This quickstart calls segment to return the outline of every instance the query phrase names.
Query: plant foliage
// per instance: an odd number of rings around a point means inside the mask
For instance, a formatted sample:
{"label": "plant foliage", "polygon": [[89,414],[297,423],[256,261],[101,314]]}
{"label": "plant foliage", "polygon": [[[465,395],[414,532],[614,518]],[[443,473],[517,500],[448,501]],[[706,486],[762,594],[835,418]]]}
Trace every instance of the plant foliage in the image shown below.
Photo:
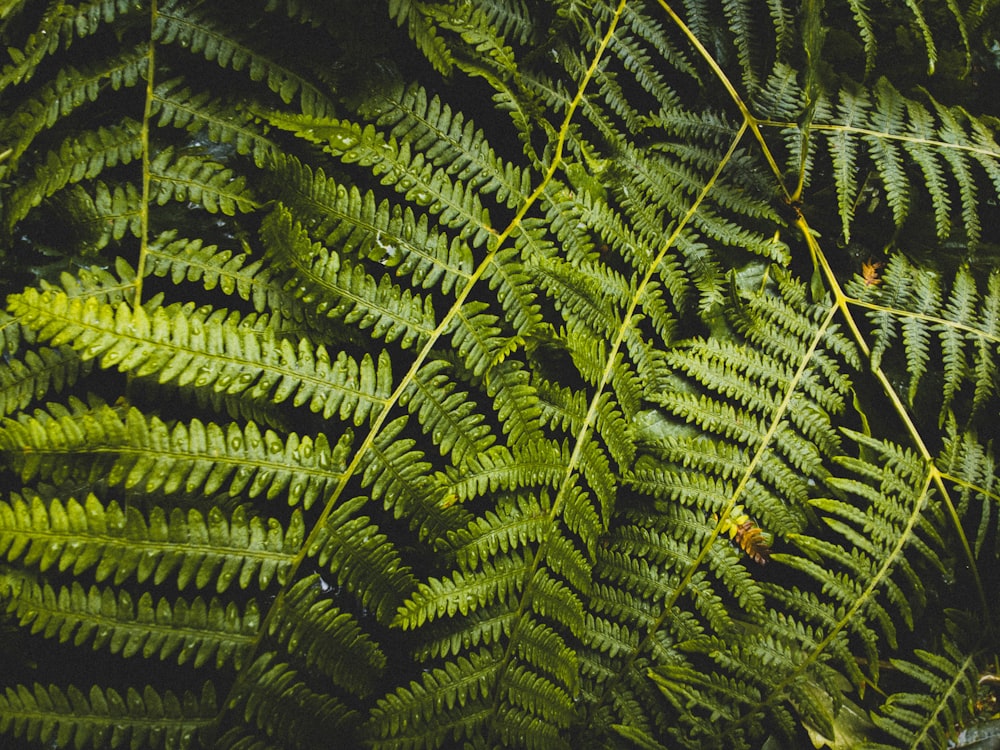
{"label": "plant foliage", "polygon": [[41,0],[0,6],[5,59],[0,68],[0,243],[5,304],[0,321],[0,515],[0,727],[6,747],[265,748],[655,748],[931,747],[995,727],[999,485],[991,438],[1000,398],[1000,255],[991,235],[1000,196],[1000,148],[995,141],[998,27],[996,3],[783,2],[492,0],[485,2],[232,0]]}

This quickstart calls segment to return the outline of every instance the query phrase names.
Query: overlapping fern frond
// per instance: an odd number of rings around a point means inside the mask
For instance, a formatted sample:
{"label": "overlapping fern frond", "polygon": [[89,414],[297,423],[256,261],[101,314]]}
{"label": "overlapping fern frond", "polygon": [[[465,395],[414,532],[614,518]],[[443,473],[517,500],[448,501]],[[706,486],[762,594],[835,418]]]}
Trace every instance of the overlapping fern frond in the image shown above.
{"label": "overlapping fern frond", "polygon": [[16,747],[422,748],[756,748],[821,743],[926,747],[972,717],[977,676],[994,660],[998,482],[989,421],[1000,400],[996,363],[1000,294],[991,236],[1000,169],[987,90],[997,7],[953,2],[891,4],[610,0],[442,2],[106,0],[6,4],[0,22],[7,60],[0,68],[0,248],[6,309],[0,315],[0,661],[0,730]]}

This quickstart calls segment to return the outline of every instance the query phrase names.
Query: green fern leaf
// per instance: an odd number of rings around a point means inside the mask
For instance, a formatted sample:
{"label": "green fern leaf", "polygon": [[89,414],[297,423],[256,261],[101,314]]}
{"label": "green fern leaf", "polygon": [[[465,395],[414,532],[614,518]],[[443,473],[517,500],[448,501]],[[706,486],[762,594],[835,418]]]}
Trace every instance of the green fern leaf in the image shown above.
{"label": "green fern leaf", "polygon": [[465,366],[477,377],[484,375],[507,356],[511,349],[517,345],[518,339],[501,336],[502,330],[497,324],[499,317],[486,312],[489,308],[488,303],[470,303],[458,311],[452,320],[451,331],[454,346],[458,353],[464,360]]}
{"label": "green fern leaf", "polygon": [[6,227],[9,231],[47,197],[51,197],[67,185],[101,175],[105,170],[120,164],[128,164],[140,156],[141,147],[139,122],[125,120],[120,124],[87,132],[77,137],[69,137],[55,150],[48,152],[43,163],[36,168],[31,181],[18,186],[5,206]]}
{"label": "green fern leaf", "polygon": [[393,622],[394,626],[409,629],[419,628],[425,623],[445,616],[454,617],[458,614],[465,615],[498,600],[505,601],[521,592],[525,573],[529,570],[528,562],[514,551],[507,556],[497,558],[495,564],[485,560],[473,575],[457,571],[449,578],[431,578],[425,583],[419,584],[418,589],[400,607]]}
{"label": "green fern leaf", "polygon": [[159,44],[176,44],[194,54],[198,54],[222,67],[246,72],[252,80],[262,81],[287,104],[297,96],[303,111],[323,115],[333,111],[334,107],[325,94],[297,71],[279,62],[277,56],[271,57],[238,37],[230,26],[225,34],[207,9],[193,8],[175,0],[170,0],[158,8],[152,32],[152,41]]}
{"label": "green fern leaf", "polygon": [[[943,324],[937,326],[941,339],[943,370],[943,381],[942,416],[952,403],[968,373],[968,362],[965,343],[967,338],[965,332],[953,325]],[[943,317],[952,324],[973,319],[979,298],[975,282],[967,267],[962,267],[958,272],[951,290],[950,298],[943,312]]]}
{"label": "green fern leaf", "polygon": [[[536,443],[522,442],[515,453],[502,446],[493,446],[472,456],[461,468],[449,467],[435,479],[443,498],[442,503],[467,502],[477,497],[492,495],[501,490],[512,490],[533,485],[556,487],[562,478],[569,455],[567,446],[559,447],[547,441],[540,441]],[[494,512],[503,514],[510,510],[504,505],[493,508]]]}
{"label": "green fern leaf", "polygon": [[206,291],[218,289],[227,295],[236,295],[251,303],[257,312],[278,309],[290,309],[292,318],[303,319],[306,313],[292,296],[284,293],[274,282],[274,271],[265,268],[262,260],[248,261],[248,252],[237,253],[208,244],[199,239],[176,239],[176,233],[170,230],[150,242],[146,255],[146,274],[170,278],[176,285],[184,281],[200,281]]}
{"label": "green fern leaf", "polygon": [[[28,83],[46,58],[69,47],[75,39],[83,39],[98,32],[104,24],[118,23],[120,28],[131,24],[135,18],[129,18],[129,13],[142,20],[141,9],[126,0],[92,0],[69,6],[49,9],[39,27],[29,35],[21,48],[11,51],[12,62],[4,66],[0,79],[0,90],[5,90],[12,85]],[[4,16],[13,11],[11,6],[4,9]]]}
{"label": "green fern leaf", "polygon": [[257,206],[245,184],[245,179],[220,163],[185,154],[175,155],[175,151],[168,147],[158,154],[149,167],[152,179],[156,187],[150,198],[161,206],[171,200],[201,204],[210,214],[219,212],[232,217],[237,211],[246,213]]}
{"label": "green fern leaf", "polygon": [[[979,677],[975,651],[965,651],[958,642],[966,639],[960,629],[976,625],[950,619],[939,651],[916,649],[913,654],[919,661],[892,659],[892,666],[918,687],[921,692],[898,692],[889,696],[879,711],[872,713],[872,720],[894,740],[912,748],[933,748],[951,742],[954,728],[968,724],[970,706],[976,693]],[[877,750],[891,745],[872,742],[863,744],[864,750]],[[953,618],[961,615],[952,612]]]}
{"label": "green fern leaf", "polygon": [[106,648],[127,657],[141,655],[147,658],[158,655],[160,659],[175,657],[179,665],[191,660],[196,668],[213,661],[220,668],[230,661],[237,669],[255,641],[260,623],[260,617],[255,600],[249,599],[242,611],[232,602],[225,604],[215,597],[207,601],[198,596],[191,600],[177,599],[172,603],[165,599],[154,600],[148,591],[135,601],[128,592],[93,586],[86,589],[75,581],[71,586],[55,588],[50,584],[25,577],[5,576],[1,585],[9,611],[33,632],[75,644],[92,643],[94,649]]}
{"label": "green fern leaf", "polygon": [[329,515],[321,528],[313,536],[308,552],[318,563],[334,575],[337,584],[356,596],[364,607],[380,622],[389,624],[406,596],[415,590],[417,583],[409,567],[405,565],[393,543],[368,517],[359,513],[369,500],[364,497],[357,497],[340,505]]}
{"label": "green fern leaf", "polygon": [[952,478],[962,478],[956,487],[958,512],[962,518],[973,519],[978,504],[979,521],[974,548],[977,556],[981,553],[987,540],[996,534],[996,526],[994,518],[993,498],[999,495],[997,483],[997,465],[990,442],[984,445],[976,431],[959,429],[952,415],[946,422],[944,446],[937,465]]}
{"label": "green fern leaf", "polygon": [[403,208],[386,200],[379,201],[371,190],[364,192],[337,182],[320,169],[313,169],[290,156],[281,156],[278,161],[278,173],[282,181],[283,200],[296,217],[310,218],[315,224],[312,234],[319,237],[327,247],[335,248],[342,254],[354,254],[395,270],[396,276],[410,276],[413,285],[428,289],[438,286],[447,295],[456,287],[464,286],[474,270],[469,246],[459,237],[450,237],[433,226],[426,214],[415,214],[411,207]]}
{"label": "green fern leaf", "polygon": [[[489,716],[490,688],[494,683],[500,666],[495,653],[483,649],[449,663],[443,667],[425,671],[419,683],[411,681],[408,687],[401,687],[380,699],[372,712],[367,727],[367,741],[373,748],[438,748],[448,741],[476,735]],[[439,705],[448,707],[449,717],[446,723],[436,717]]]}
{"label": "green fern leaf", "polygon": [[358,722],[358,713],[336,694],[315,689],[294,665],[278,660],[277,654],[269,652],[260,655],[245,672],[242,680],[231,699],[234,705],[240,707],[246,723],[257,728],[270,737],[282,737],[300,747],[315,747],[328,742],[332,736],[350,745],[354,744],[354,736]]}
{"label": "green fern leaf", "polygon": [[409,419],[404,415],[387,424],[364,456],[361,472],[362,487],[369,488],[373,500],[382,500],[385,509],[391,509],[397,518],[408,517],[412,528],[418,529],[420,538],[431,541],[442,538],[451,530],[461,528],[469,522],[471,515],[458,508],[443,509],[426,472],[430,467],[422,451],[413,449],[416,441],[409,437],[399,437]]}
{"label": "green fern leaf", "polygon": [[290,270],[284,285],[306,304],[318,299],[317,313],[371,330],[371,336],[389,343],[398,340],[403,348],[418,347],[429,338],[437,326],[432,301],[429,296],[423,299],[395,285],[387,274],[378,281],[368,275],[364,269],[317,243],[312,243],[303,227],[294,220],[288,210],[280,206],[265,221],[261,230],[264,244],[277,262]]}
{"label": "green fern leaf", "polygon": [[859,184],[856,178],[857,172],[857,141],[848,134],[852,128],[857,127],[857,123],[866,121],[871,104],[867,93],[863,90],[856,92],[843,90],[837,110],[838,122],[844,127],[829,138],[828,145],[833,163],[844,241],[849,242],[851,238],[850,229],[855,209]]}
{"label": "green fern leaf", "polygon": [[508,359],[495,365],[489,372],[487,383],[487,394],[491,400],[502,429],[512,445],[528,445],[541,437],[540,409],[536,389],[530,384],[530,375],[520,362]]}
{"label": "green fern leaf", "polygon": [[450,368],[447,362],[439,360],[425,364],[411,381],[400,400],[418,420],[423,431],[431,436],[443,456],[450,454],[454,465],[461,466],[470,458],[488,449],[495,439],[483,415],[476,410],[474,402],[468,399],[468,393],[456,390],[456,385],[446,371]]}
{"label": "green fern leaf", "polygon": [[83,361],[68,347],[53,349],[43,347],[25,351],[22,359],[11,359],[0,364],[0,415],[6,416],[16,411],[25,409],[33,401],[51,392],[61,392],[89,373],[92,367]]}
{"label": "green fern leaf", "polygon": [[434,26],[429,20],[423,9],[423,4],[412,0],[390,0],[389,7],[389,16],[401,26],[405,24],[409,35],[421,52],[439,73],[448,74],[451,70],[454,62],[449,50]]}
{"label": "green fern leaf", "polygon": [[189,306],[156,307],[149,312],[122,304],[115,306],[103,305],[94,299],[78,300],[52,290],[42,294],[33,289],[11,298],[11,312],[39,330],[41,337],[57,344],[71,342],[86,361],[101,356],[100,365],[144,375],[156,372],[160,384],[176,379],[181,386],[192,383],[199,388],[209,387],[232,394],[241,393],[279,403],[293,397],[296,404],[308,403],[311,410],[327,417],[337,414],[360,425],[388,397],[390,380],[388,356],[381,356],[377,365],[367,354],[359,364],[342,352],[332,363],[324,347],[312,347],[306,339],[300,339],[298,348],[286,340],[279,343],[269,329],[257,330],[240,324],[235,316],[225,316],[225,311],[194,310]]}
{"label": "green fern leaf", "polygon": [[186,85],[183,78],[176,78],[157,85],[151,104],[150,117],[157,117],[156,124],[161,128],[171,125],[194,133],[203,132],[213,143],[232,144],[238,154],[251,156],[257,166],[262,166],[270,160],[277,159],[279,154],[278,146],[262,134],[249,114],[232,108],[224,102],[214,99],[205,91],[194,92]]}
{"label": "green fern leaf", "polygon": [[103,689],[96,686],[85,692],[73,686],[62,688],[53,685],[46,687],[36,683],[33,688],[22,685],[7,688],[0,700],[0,731],[6,733],[12,731],[32,741],[52,742],[62,747],[152,748],[194,748],[200,737],[208,737],[214,724],[217,707],[212,683],[205,683],[200,696],[189,692],[180,697],[169,691],[159,692],[148,686],[140,690],[131,687],[123,694],[111,688]]}
{"label": "green fern leaf", "polygon": [[323,119],[273,113],[267,116],[271,124],[322,146],[327,151],[345,162],[371,166],[372,174],[404,196],[410,202],[423,207],[436,216],[439,224],[449,228],[460,228],[459,236],[475,247],[483,246],[494,233],[487,209],[483,205],[476,190],[458,180],[453,180],[444,169],[436,169],[419,154],[414,154],[408,142],[398,143],[394,138],[386,138],[371,126],[362,127],[347,120]]}
{"label": "green fern leaf", "polygon": [[[156,585],[175,575],[178,587],[204,588],[213,583],[220,593],[236,582],[245,589],[255,580],[262,589],[276,577],[281,583],[304,538],[304,525],[300,513],[293,513],[286,530],[274,519],[249,518],[241,506],[228,518],[215,508],[206,517],[194,510],[166,512],[155,507],[145,516],[131,506],[123,510],[115,501],[104,505],[92,494],[82,503],[72,497],[64,502],[54,498],[47,502],[38,495],[30,492],[23,497],[13,494],[10,502],[0,501],[0,551],[10,561],[19,560],[21,565],[44,572],[53,567],[61,571],[72,570],[75,575],[94,568],[97,582],[111,579],[117,585],[134,576],[139,583],[151,579]],[[167,541],[177,545],[164,552]]]}
{"label": "green fern leaf", "polygon": [[135,86],[145,72],[146,62],[146,45],[143,44],[92,69],[82,71],[71,68],[62,70],[31,99],[4,121],[4,126],[12,131],[3,133],[4,141],[10,144],[11,152],[9,158],[15,161],[30,149],[36,137],[59,119],[65,118],[77,108],[87,103],[96,101],[104,89],[109,87],[113,90]]}
{"label": "green fern leaf", "polygon": [[141,235],[141,222],[140,197],[136,186],[131,183],[109,187],[105,182],[97,180],[93,185],[93,195],[79,185],[68,191],[65,200],[68,210],[83,228],[84,233],[92,237],[89,244],[89,250],[93,252],[101,250],[113,241],[118,242],[128,234],[137,237]]}
{"label": "green fern leaf", "polygon": [[[931,110],[920,101],[904,96],[883,77],[871,87],[874,97],[867,92],[848,88],[840,92],[836,118],[831,114],[824,101],[817,105],[814,127],[827,141],[834,168],[844,235],[848,239],[858,197],[857,192],[858,144],[865,146],[897,225],[901,227],[909,215],[917,169],[922,179],[933,208],[937,234],[943,240],[952,230],[952,206],[960,206],[965,237],[973,245],[979,242],[981,231],[980,207],[982,203],[977,165],[988,176],[995,191],[999,185],[997,164],[998,148],[988,128],[964,109],[946,107],[928,95]],[[819,120],[829,118],[837,120],[832,124],[818,124]],[[970,142],[976,145],[968,148],[962,145]]]}
{"label": "green fern leaf", "polygon": [[303,659],[307,667],[320,671],[335,684],[360,697],[370,695],[385,670],[387,661],[385,655],[362,629],[352,615],[339,609],[328,598],[322,598],[323,590],[319,577],[314,575],[297,582],[288,592],[280,615],[270,626],[270,634],[287,645],[290,651]]}
{"label": "green fern leaf", "polygon": [[497,720],[501,737],[510,737],[506,744],[512,741],[521,743],[528,748],[560,747],[569,748],[568,742],[560,736],[560,729],[564,730],[571,725],[574,712],[573,697],[560,687],[523,665],[519,665],[505,673],[500,689],[512,706],[510,710],[504,710]]}
{"label": "green fern leaf", "polygon": [[486,271],[485,276],[491,288],[495,289],[499,301],[505,313],[505,320],[514,332],[521,336],[531,335],[537,328],[541,327],[543,318],[537,299],[538,295],[529,268],[517,260],[525,252],[531,257],[538,257],[542,254],[537,248],[537,239],[532,232],[520,232],[516,238],[514,247],[501,248]]}
{"label": "green fern leaf", "polygon": [[114,408],[101,404],[89,407],[73,402],[67,411],[50,406],[50,415],[40,412],[0,426],[0,449],[21,452],[23,458],[12,460],[27,481],[39,473],[62,482],[73,465],[64,459],[67,451],[82,457],[94,453],[94,466],[102,466],[109,485],[151,493],[160,490],[168,494],[201,491],[210,495],[228,484],[230,497],[246,492],[248,497],[263,495],[270,499],[286,493],[290,505],[301,503],[307,509],[341,479],[352,439],[348,432],[332,448],[323,434],[313,438],[290,433],[284,440],[271,430],[262,431],[252,422],[242,427],[234,423],[222,426],[197,420],[168,424],[154,416],[145,417],[134,407],[121,416]]}
{"label": "green fern leaf", "polygon": [[972,384],[972,412],[978,411],[995,391],[996,350],[1000,335],[994,316],[1000,312],[1000,275],[993,273],[986,279],[986,289],[980,292],[967,268],[960,268],[949,290],[941,290],[938,273],[917,268],[901,254],[890,260],[881,284],[874,289],[855,282],[851,288],[868,307],[867,316],[873,328],[872,360],[878,366],[902,330],[903,351],[906,359],[911,401],[916,397],[928,360],[937,352],[930,347],[932,339],[938,339],[943,367],[943,397],[940,415],[943,420],[964,386]]}
{"label": "green fern leaf", "polygon": [[[523,204],[530,192],[530,172],[519,169],[508,161],[500,159],[487,145],[483,131],[453,109],[437,95],[430,96],[425,88],[415,85],[406,88],[397,98],[378,91],[378,98],[365,104],[363,110],[379,116],[375,123],[380,127],[387,128],[387,134],[398,142],[408,142],[412,148],[437,167],[467,182],[482,194],[492,194],[496,200],[509,208]],[[499,5],[483,10],[484,13],[511,10]]]}

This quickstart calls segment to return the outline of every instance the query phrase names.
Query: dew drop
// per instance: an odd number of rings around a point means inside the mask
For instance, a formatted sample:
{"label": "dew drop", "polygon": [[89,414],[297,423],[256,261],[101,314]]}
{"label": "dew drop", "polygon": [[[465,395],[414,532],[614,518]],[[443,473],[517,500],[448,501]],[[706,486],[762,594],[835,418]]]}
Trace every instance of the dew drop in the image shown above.
{"label": "dew drop", "polygon": [[331,148],[342,151],[345,151],[352,148],[358,144],[359,140],[355,134],[348,129],[331,129],[328,138]]}
{"label": "dew drop", "polygon": [[195,386],[205,386],[213,380],[213,374],[211,369],[207,366],[202,366],[198,368],[198,374],[194,382]]}

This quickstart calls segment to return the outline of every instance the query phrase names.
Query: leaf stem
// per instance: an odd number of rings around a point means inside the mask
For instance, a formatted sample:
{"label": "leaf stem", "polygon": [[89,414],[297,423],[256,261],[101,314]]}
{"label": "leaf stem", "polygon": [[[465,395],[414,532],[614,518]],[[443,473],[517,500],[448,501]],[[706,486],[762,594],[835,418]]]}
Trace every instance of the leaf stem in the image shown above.
{"label": "leaf stem", "polygon": [[140,217],[140,246],[136,269],[135,288],[133,304],[137,309],[142,303],[142,294],[146,260],[149,249],[149,205],[151,193],[150,122],[153,108],[156,62],[156,44],[154,40],[154,32],[158,16],[158,0],[151,0],[150,9],[150,36],[147,57],[146,87],[143,114],[140,132],[142,177],[141,182]]}

